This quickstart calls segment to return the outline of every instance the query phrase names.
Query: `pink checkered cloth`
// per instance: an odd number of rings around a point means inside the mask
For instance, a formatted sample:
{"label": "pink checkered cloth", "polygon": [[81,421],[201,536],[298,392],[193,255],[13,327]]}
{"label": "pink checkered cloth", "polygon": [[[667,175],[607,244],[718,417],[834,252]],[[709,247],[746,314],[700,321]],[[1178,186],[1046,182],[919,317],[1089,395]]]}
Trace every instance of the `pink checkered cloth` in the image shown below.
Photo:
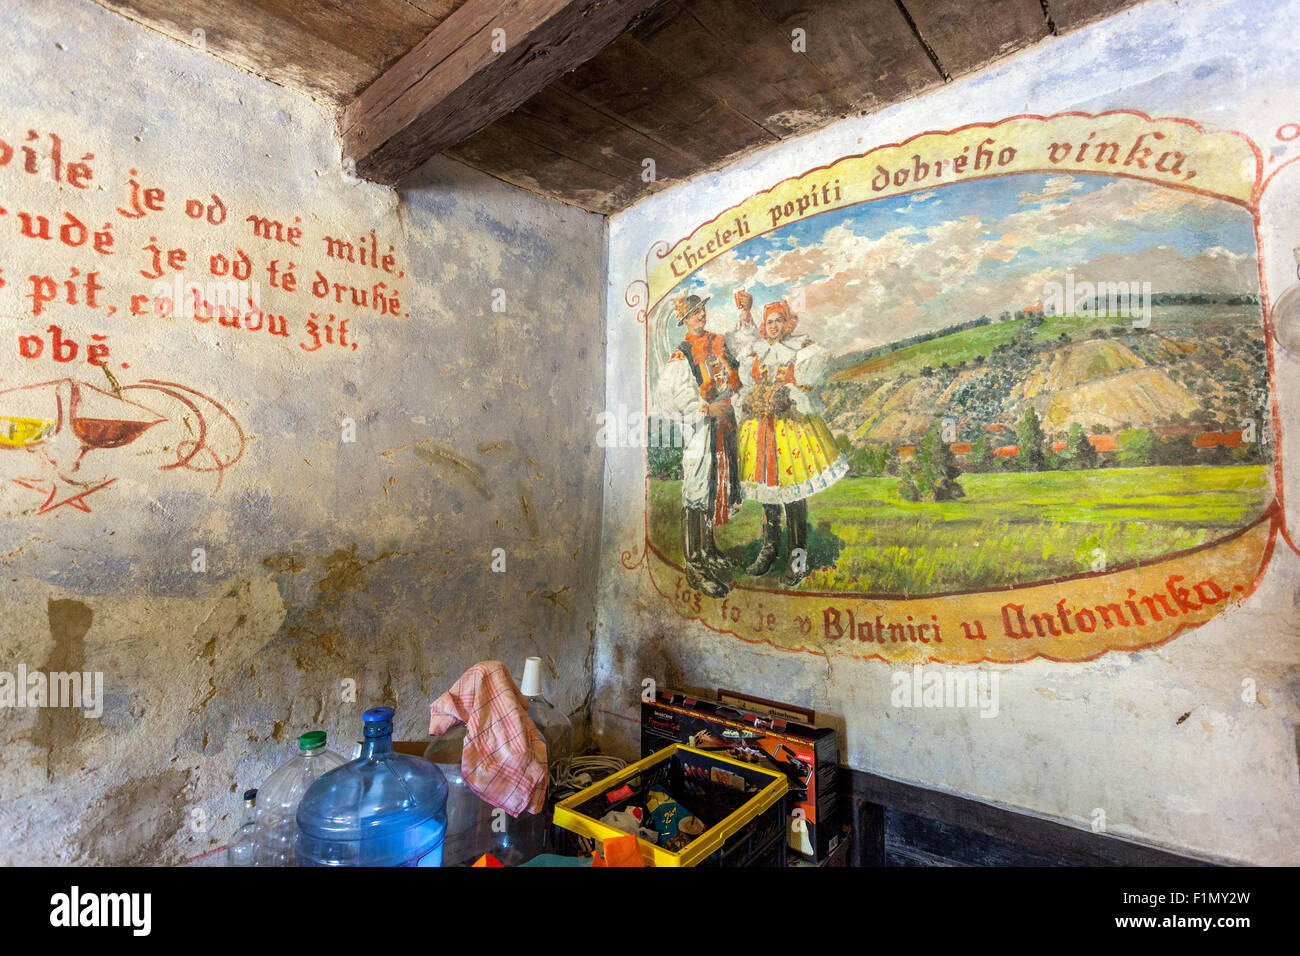
{"label": "pink checkered cloth", "polygon": [[527,713],[528,701],[519,691],[506,667],[499,660],[476,663],[458,679],[454,686],[431,704],[430,736],[437,736],[462,723],[467,727],[461,763],[463,778],[472,792],[493,806],[505,810],[516,818],[521,812],[539,813],[544,806],[548,777],[546,744]]}

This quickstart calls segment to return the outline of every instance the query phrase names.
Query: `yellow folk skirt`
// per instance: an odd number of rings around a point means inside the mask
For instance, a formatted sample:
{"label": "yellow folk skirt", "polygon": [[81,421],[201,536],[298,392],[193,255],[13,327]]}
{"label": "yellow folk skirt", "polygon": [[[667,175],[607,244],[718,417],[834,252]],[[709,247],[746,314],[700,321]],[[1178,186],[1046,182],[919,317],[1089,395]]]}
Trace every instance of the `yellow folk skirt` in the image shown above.
{"label": "yellow folk skirt", "polygon": [[745,420],[739,433],[738,454],[741,481],[746,498],[766,504],[784,504],[802,499],[830,487],[847,473],[850,462],[839,452],[832,434],[819,416],[782,417],[764,416]]}

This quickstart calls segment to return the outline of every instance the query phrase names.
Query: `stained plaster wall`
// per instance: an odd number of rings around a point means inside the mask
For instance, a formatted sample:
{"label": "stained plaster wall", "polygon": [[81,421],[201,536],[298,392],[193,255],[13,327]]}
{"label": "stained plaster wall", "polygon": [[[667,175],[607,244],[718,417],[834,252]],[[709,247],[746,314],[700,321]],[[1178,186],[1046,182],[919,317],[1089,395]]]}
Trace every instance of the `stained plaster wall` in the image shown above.
{"label": "stained plaster wall", "polygon": [[[366,705],[394,704],[399,738],[424,737],[428,703],[474,661],[498,657],[518,672],[526,655],[548,663],[550,698],[582,726],[589,695],[603,460],[589,426],[603,398],[603,219],[528,195],[447,161],[432,161],[400,193],[344,178],[331,116],[310,102],[80,0],[8,5],[0,48],[0,137],[16,147],[29,129],[56,131],[78,154],[96,153],[94,188],[85,193],[20,172],[16,161],[0,171],[0,276],[0,390],[70,376],[112,392],[103,368],[20,358],[15,339],[56,322],[70,335],[107,334],[116,385],[150,378],[184,384],[222,402],[247,435],[242,457],[220,476],[157,468],[129,449],[97,450],[87,457],[121,480],[86,497],[89,513],[65,505],[39,515],[40,496],[14,482],[37,463],[21,449],[0,451],[0,645],[4,670],[103,672],[103,714],[90,720],[69,709],[4,709],[0,719],[0,863],[175,863],[223,845],[239,813],[238,792],[263,780],[307,729],[319,727],[350,757]],[[211,251],[241,246],[257,264],[264,306],[288,313],[291,338],[279,339],[182,317],[132,316],[58,303],[36,318],[23,296],[28,273],[98,269],[106,304],[149,289],[141,247],[155,234],[205,264]],[[318,249],[323,234],[361,238],[372,228],[400,263],[403,314],[396,317],[349,309],[356,349],[302,350],[303,322],[319,303],[271,290],[263,270],[269,259],[297,260],[300,275],[319,268],[369,284],[376,275],[326,259]],[[93,224],[113,220],[119,253],[110,258],[17,237],[16,210],[48,213],[58,224],[66,207]],[[168,209],[139,224],[116,214],[130,170],[167,191]],[[249,236],[244,216],[302,219],[306,238],[297,251]],[[187,220],[179,200],[216,192],[230,211],[220,230]],[[491,572],[492,548],[505,549],[505,572]],[[205,548],[206,571],[193,571],[194,548]],[[355,442],[342,442],[344,418],[355,422]]]}
{"label": "stained plaster wall", "polygon": [[[1109,835],[1219,860],[1293,865],[1300,861],[1296,718],[1300,705],[1300,562],[1281,541],[1265,578],[1246,604],[1158,649],[1137,653],[1110,652],[1089,663],[982,665],[1000,673],[1000,716],[984,720],[975,709],[891,708],[891,663],[787,652],[748,643],[680,618],[634,563],[643,539],[645,472],[640,448],[610,448],[602,544],[594,731],[606,749],[636,754],[641,680],[704,694],[723,686],[812,707],[840,731],[841,759],[852,766],[1088,829],[1101,808]],[[1173,115],[1244,132],[1262,145],[1269,164],[1293,155],[1275,134],[1282,123],[1295,122],[1297,56],[1292,41],[1300,3],[1252,2],[1151,3],[1070,36],[1047,41],[989,70],[870,117],[847,120],[646,200],[611,220],[607,407],[642,408],[646,332],[620,294],[631,281],[644,278],[647,249],[659,239],[672,243],[743,198],[808,169],[919,133],[1025,113],[1135,109],[1153,116]],[[1299,469],[1300,383],[1295,361],[1278,352],[1275,379],[1285,428],[1284,468],[1290,488]],[[1263,206],[1263,227],[1276,238],[1268,280],[1275,294],[1293,283],[1294,199]],[[1246,677],[1263,692],[1255,705],[1242,700]],[[1288,510],[1292,528],[1298,516],[1293,489]]]}

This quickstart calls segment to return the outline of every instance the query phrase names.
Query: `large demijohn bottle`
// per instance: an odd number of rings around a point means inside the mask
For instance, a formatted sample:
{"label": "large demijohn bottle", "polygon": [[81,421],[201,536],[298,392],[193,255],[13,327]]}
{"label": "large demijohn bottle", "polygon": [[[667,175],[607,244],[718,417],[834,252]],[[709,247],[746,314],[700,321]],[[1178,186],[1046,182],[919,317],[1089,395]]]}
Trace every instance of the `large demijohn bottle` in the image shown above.
{"label": "large demijohn bottle", "polygon": [[301,800],[297,816],[299,828],[296,856],[299,866],[441,866],[446,825],[447,787],[439,768],[421,758],[395,753],[392,743],[393,708],[381,707],[364,711],[364,740],[360,757],[318,777]]}
{"label": "large demijohn bottle", "polygon": [[572,722],[543,696],[541,681],[541,658],[531,657],[526,660],[520,691],[529,701],[528,713],[547,744],[549,766],[553,769],[556,764],[573,756],[574,740]]}

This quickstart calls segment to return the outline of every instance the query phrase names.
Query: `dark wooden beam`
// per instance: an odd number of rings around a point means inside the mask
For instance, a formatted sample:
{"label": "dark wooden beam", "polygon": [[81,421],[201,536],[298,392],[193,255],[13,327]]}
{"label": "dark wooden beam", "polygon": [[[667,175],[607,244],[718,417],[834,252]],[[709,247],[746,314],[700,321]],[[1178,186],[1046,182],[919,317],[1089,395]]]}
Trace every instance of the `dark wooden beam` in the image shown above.
{"label": "dark wooden beam", "polygon": [[396,61],[432,32],[463,0],[368,0],[364,3],[307,3],[295,0],[95,0],[102,6],[189,46],[198,46],[227,63],[335,107],[350,101]]}
{"label": "dark wooden beam", "polygon": [[[448,155],[520,187],[595,212],[609,214],[696,172],[694,157],[679,153],[598,111],[566,92],[560,84],[552,84],[507,116],[447,151]],[[649,182],[644,176],[643,158],[656,160],[657,177]]]}
{"label": "dark wooden beam", "polygon": [[671,63],[675,73],[734,109],[774,136],[782,138],[853,110],[849,101],[806,55],[796,52],[790,34],[766,18],[750,0],[692,0],[681,5],[682,14],[673,18],[651,36],[640,30],[635,37],[662,60]]}
{"label": "dark wooden beam", "polygon": [[696,173],[721,160],[754,147],[778,142],[778,138],[678,72],[678,63],[665,59],[638,41],[639,31],[633,31],[617,40],[580,69],[564,77],[559,84],[566,92],[611,118],[634,129],[660,145],[658,151],[647,155],[661,163],[660,157],[675,152],[693,157]]}
{"label": "dark wooden beam", "polygon": [[392,185],[433,155],[464,140],[517,107],[549,83],[588,61],[660,0],[469,0],[375,81],[344,109],[341,131],[344,161],[351,160],[360,176]]}
{"label": "dark wooden beam", "polygon": [[923,42],[934,52],[941,68],[948,77],[956,77],[977,70],[995,59],[1037,42],[1049,34],[1048,20],[1040,0],[981,0],[977,3],[942,0],[899,0],[915,25]]}
{"label": "dark wooden beam", "polygon": [[1062,33],[1070,32],[1090,23],[1113,15],[1134,4],[1140,0],[1046,0],[1047,11],[1057,32]]}
{"label": "dark wooden beam", "polygon": [[789,38],[795,29],[805,30],[806,59],[831,79],[856,110],[875,110],[942,84],[943,79],[912,31],[895,0],[754,0],[754,5]]}

